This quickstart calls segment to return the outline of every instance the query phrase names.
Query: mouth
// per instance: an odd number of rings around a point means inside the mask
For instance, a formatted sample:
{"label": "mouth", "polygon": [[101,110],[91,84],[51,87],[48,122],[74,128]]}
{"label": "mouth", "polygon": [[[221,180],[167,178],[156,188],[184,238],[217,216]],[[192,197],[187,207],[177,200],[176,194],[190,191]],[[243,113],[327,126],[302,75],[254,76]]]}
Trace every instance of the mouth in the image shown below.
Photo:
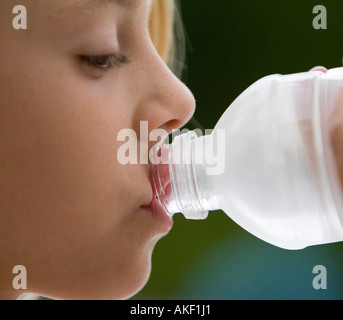
{"label": "mouth", "polygon": [[[143,209],[153,216],[156,221],[158,221],[164,233],[168,233],[171,229],[173,225],[173,220],[171,215],[169,215],[167,210],[160,200],[155,187],[152,175],[152,171],[150,166],[149,179],[150,183],[148,188],[149,190],[146,200],[141,206],[142,210]],[[163,180],[163,182],[160,186],[160,188],[163,188],[163,194],[167,192],[169,193],[170,187],[169,172],[168,175],[166,174]]]}
{"label": "mouth", "polygon": [[164,233],[168,233],[171,229],[173,225],[173,219],[166,211],[161,205],[159,201],[155,196],[148,207],[148,210],[152,215],[160,224]]}
{"label": "mouth", "polygon": [[158,228],[160,233],[166,234],[170,231],[173,225],[173,219],[166,211],[161,205],[157,197],[153,196],[149,202],[147,202],[140,207],[146,213],[150,215],[157,223],[159,227]]}

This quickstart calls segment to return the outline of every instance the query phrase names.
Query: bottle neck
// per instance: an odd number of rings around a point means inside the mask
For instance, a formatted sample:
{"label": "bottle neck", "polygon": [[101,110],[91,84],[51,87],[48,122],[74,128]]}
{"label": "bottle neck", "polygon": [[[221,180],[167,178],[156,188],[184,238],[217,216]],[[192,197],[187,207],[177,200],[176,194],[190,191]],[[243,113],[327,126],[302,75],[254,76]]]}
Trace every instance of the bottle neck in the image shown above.
{"label": "bottle neck", "polygon": [[185,134],[176,137],[171,145],[157,145],[152,148],[151,153],[151,165],[150,165],[152,184],[155,196],[159,200],[160,204],[169,215],[180,212],[188,219],[206,219],[208,215],[208,211],[218,209],[216,200],[213,194],[212,181],[211,176],[206,174],[207,165],[205,161],[204,153],[206,141],[209,136],[204,136],[198,137],[194,131],[190,131]]}

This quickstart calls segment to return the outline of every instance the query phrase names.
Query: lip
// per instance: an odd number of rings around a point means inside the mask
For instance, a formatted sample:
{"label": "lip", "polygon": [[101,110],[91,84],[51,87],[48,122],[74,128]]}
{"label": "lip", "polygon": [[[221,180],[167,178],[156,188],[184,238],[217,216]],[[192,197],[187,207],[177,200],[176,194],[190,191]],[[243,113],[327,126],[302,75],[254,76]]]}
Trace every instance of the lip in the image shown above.
{"label": "lip", "polygon": [[171,229],[173,225],[173,220],[172,216],[168,215],[164,208],[161,205],[159,201],[156,197],[154,197],[151,202],[148,208],[154,218],[160,222],[162,229],[163,233],[168,233]]}
{"label": "lip", "polygon": [[160,162],[156,162],[159,164],[154,164],[154,161],[151,162],[147,168],[148,170],[149,188],[149,193],[147,197],[147,201],[141,206],[143,209],[148,210],[155,219],[158,220],[164,232],[168,233],[172,227],[173,223],[172,217],[168,212],[165,206],[161,203],[162,199],[159,197],[167,195],[165,193],[171,194],[169,170],[168,161],[168,153],[163,151],[167,151],[169,149],[164,145],[155,144],[152,148],[153,157],[156,161],[156,157],[163,158],[164,161]]}
{"label": "lip", "polygon": [[150,214],[157,221],[162,232],[163,233],[168,233],[171,229],[173,225],[173,219],[166,211],[161,205],[157,197],[153,195],[153,192],[151,187],[151,199],[140,207]]}
{"label": "lip", "polygon": [[173,218],[167,212],[163,207],[160,202],[154,191],[154,189],[152,184],[150,181],[149,194],[147,197],[147,201],[140,207],[149,213],[154,217],[154,219],[158,221],[161,227],[163,233],[168,233],[171,229],[173,225]]}

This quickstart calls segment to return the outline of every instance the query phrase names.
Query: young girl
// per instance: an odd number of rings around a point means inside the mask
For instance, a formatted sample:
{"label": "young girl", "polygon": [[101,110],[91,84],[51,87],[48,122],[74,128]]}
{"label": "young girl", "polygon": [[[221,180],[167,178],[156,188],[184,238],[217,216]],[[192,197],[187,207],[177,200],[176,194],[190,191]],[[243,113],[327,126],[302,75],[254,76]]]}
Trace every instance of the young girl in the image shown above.
{"label": "young girl", "polygon": [[[140,140],[140,121],[148,121],[149,132],[160,127],[168,132],[185,124],[193,114],[195,106],[192,94],[174,75],[166,65],[172,46],[174,4],[172,0],[98,0],[20,1],[27,11],[27,29],[14,29],[13,1],[5,0],[0,2],[0,65],[0,174],[0,299],[14,299],[26,291],[60,299],[125,299],[136,293],[149,278],[151,255],[156,242],[171,229],[172,219],[151,205],[152,197],[148,166],[144,164],[122,166],[117,159],[117,150],[124,143],[116,140],[120,129],[134,129]],[[19,265],[26,267],[27,290],[17,290],[13,283],[15,266]]]}
{"label": "young girl", "polygon": [[[151,255],[156,242],[171,229],[172,219],[152,205],[152,192],[147,164],[122,166],[117,160],[117,151],[123,143],[116,138],[122,129],[131,129],[140,134],[140,121],[148,121],[150,131],[160,128],[168,132],[183,125],[194,113],[194,99],[188,89],[175,77],[165,63],[172,60],[173,24],[174,4],[172,0],[97,0],[21,1],[27,10],[27,30],[13,28],[13,1],[3,0],[0,4],[0,65],[0,205],[0,299],[14,299],[26,291],[60,299],[125,299],[136,293],[149,278]],[[343,180],[343,156],[342,93],[333,118],[332,127],[332,140],[340,173]],[[16,266],[25,266],[27,290],[18,290],[14,283]],[[142,141],[147,137],[137,136]]]}

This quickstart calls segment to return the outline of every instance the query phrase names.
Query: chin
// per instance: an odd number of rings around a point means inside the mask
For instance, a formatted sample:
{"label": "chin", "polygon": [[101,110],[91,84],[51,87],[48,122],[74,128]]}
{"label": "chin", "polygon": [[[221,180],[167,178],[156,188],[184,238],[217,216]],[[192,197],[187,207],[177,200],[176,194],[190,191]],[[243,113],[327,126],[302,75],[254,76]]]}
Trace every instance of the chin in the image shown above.
{"label": "chin", "polygon": [[[71,253],[67,259],[58,259],[59,256],[54,256],[49,260],[54,261],[47,267],[42,269],[41,266],[34,268],[33,266],[27,269],[31,270],[30,277],[31,281],[28,289],[37,294],[55,299],[64,300],[125,300],[135,295],[145,286],[149,279],[151,271],[151,260],[154,248],[157,242],[161,238],[160,234],[151,235],[150,229],[139,232],[133,232],[132,229],[137,230],[127,223],[121,230],[119,236],[110,232],[98,241],[91,241],[86,245],[82,243],[82,247],[76,246],[71,249]],[[51,250],[49,248],[49,252],[56,252]],[[129,233],[126,229],[130,229]]]}
{"label": "chin", "polygon": [[151,263],[149,259],[149,262],[144,265],[137,266],[137,270],[133,270],[132,272],[125,272],[125,275],[122,275],[121,279],[117,282],[118,281],[113,281],[111,286],[108,289],[108,291],[103,293],[99,298],[102,300],[124,300],[128,299],[132,297],[144,288],[148,281],[150,277],[151,271]]}
{"label": "chin", "polygon": [[152,242],[142,250],[134,250],[135,254],[132,255],[129,260],[122,264],[117,272],[113,272],[113,274],[106,277],[108,291],[101,294],[100,299],[113,300],[125,300],[132,297],[142,290],[149,280],[151,273],[151,269],[152,265],[151,261],[154,248],[157,242],[160,237],[156,237]]}
{"label": "chin", "polygon": [[[127,261],[118,261],[115,258],[109,259],[105,265],[99,266],[94,270],[90,270],[84,275],[79,274],[76,279],[75,273],[73,279],[60,279],[58,284],[59,292],[42,292],[41,295],[61,300],[125,300],[130,298],[136,294],[145,286],[149,279],[151,271],[151,262],[152,250],[147,249],[133,258],[128,256]],[[56,285],[50,283],[48,287],[57,289]],[[64,284],[61,289],[62,282]]]}
{"label": "chin", "polygon": [[150,265],[141,266],[137,271],[130,272],[128,267],[124,274],[111,276],[109,273],[107,276],[97,274],[96,277],[86,279],[79,279],[75,281],[75,283],[67,284],[61,288],[61,283],[59,283],[59,288],[55,287],[52,291],[50,285],[48,290],[36,290],[31,293],[56,300],[125,300],[130,298],[140,291],[146,284],[149,278],[151,269]]}

